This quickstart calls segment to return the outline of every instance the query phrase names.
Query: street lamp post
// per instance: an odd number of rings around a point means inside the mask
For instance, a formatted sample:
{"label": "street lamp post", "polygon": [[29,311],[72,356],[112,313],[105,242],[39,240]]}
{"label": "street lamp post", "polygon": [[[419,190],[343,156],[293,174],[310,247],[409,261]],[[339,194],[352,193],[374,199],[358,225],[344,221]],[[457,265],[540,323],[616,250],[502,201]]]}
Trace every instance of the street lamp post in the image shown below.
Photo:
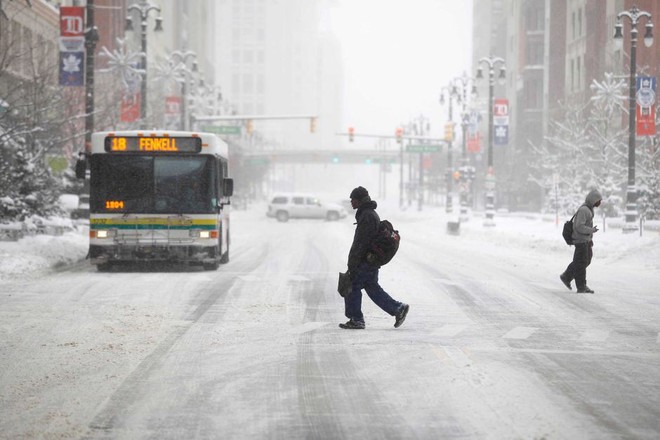
{"label": "street lamp post", "polygon": [[91,153],[91,139],[94,128],[94,71],[95,49],[99,39],[98,30],[94,22],[94,0],[87,0],[86,12],[87,18],[87,28],[85,32],[86,62],[85,69],[86,69],[85,94],[85,153]]}
{"label": "street lamp post", "polygon": [[[140,29],[141,33],[141,49],[143,58],[142,62],[143,78],[142,78],[140,103],[141,121],[142,128],[146,128],[147,98],[147,19],[151,11],[157,11],[160,15],[161,9],[157,6],[152,4],[147,0],[140,0],[140,2],[132,5],[127,8],[129,14],[134,11],[138,11],[140,15],[141,23]],[[162,31],[162,19],[159,15],[156,19],[155,31]],[[126,20],[126,31],[133,31],[132,19],[129,15]]]}
{"label": "street lamp post", "polygon": [[621,19],[626,16],[631,23],[630,79],[629,88],[629,131],[628,154],[628,176],[626,201],[625,224],[623,228],[624,233],[637,231],[637,192],[635,184],[635,159],[636,137],[636,106],[635,102],[636,86],[636,53],[638,34],[637,25],[642,17],[646,17],[646,32],[644,38],[645,47],[651,47],[653,40],[651,14],[645,11],[641,11],[635,6],[628,11],[620,12],[617,16],[617,21],[615,28],[614,42],[620,49],[623,44],[622,24]]}
{"label": "street lamp post", "polygon": [[[493,117],[494,97],[493,99],[495,76],[495,69],[499,66],[499,79],[503,81],[506,77],[506,71],[505,62],[503,58],[490,56],[481,58],[478,63],[486,65],[489,69],[489,89],[488,112],[488,126],[489,134],[488,157],[488,168],[486,178],[486,216],[484,222],[484,226],[495,226],[494,217],[495,211],[494,207],[495,191],[495,177],[493,165],[493,140],[494,136],[493,129]],[[482,68],[480,66],[477,73],[477,79],[483,78]]]}
{"label": "street lamp post", "polygon": [[182,130],[189,130],[190,126],[187,116],[187,104],[188,96],[187,98],[188,76],[188,69],[187,64],[188,60],[193,60],[192,68],[192,72],[197,72],[197,61],[196,63],[197,54],[193,51],[188,50],[184,52],[176,50],[171,55],[173,60],[177,60],[181,64],[181,68],[183,73],[182,78],[182,84],[181,88],[182,102],[180,125]]}
{"label": "street lamp post", "polygon": [[[422,211],[423,202],[424,194],[424,176],[423,153],[419,152],[418,179],[418,211]],[[413,128],[415,135],[423,137],[427,135],[430,131],[430,122],[429,118],[421,114],[417,119],[413,121]]]}
{"label": "street lamp post", "polygon": [[453,209],[453,202],[452,198],[453,186],[453,177],[452,173],[453,165],[452,151],[453,133],[453,112],[452,101],[453,99],[460,100],[460,96],[456,87],[451,81],[449,85],[442,88],[439,101],[441,105],[444,105],[445,99],[445,94],[447,95],[448,111],[447,125],[445,127],[445,139],[447,143],[447,181],[446,208],[446,213],[452,213]]}
{"label": "street lamp post", "polygon": [[462,76],[455,78],[454,83],[459,89],[459,101],[462,105],[461,123],[462,133],[462,154],[461,163],[463,171],[462,178],[465,183],[460,192],[460,214],[459,219],[462,221],[468,221],[468,192],[467,188],[469,187],[470,177],[465,175],[468,166],[467,147],[467,132],[470,121],[470,116],[468,110],[468,88],[471,84],[471,91],[470,95],[473,102],[477,94],[474,77],[469,77],[465,71]]}

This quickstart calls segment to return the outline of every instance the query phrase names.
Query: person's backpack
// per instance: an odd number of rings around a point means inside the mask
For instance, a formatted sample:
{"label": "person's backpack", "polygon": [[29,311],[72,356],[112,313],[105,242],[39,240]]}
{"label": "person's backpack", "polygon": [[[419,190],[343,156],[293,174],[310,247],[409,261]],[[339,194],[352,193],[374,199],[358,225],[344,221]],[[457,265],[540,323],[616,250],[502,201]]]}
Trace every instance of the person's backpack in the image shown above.
{"label": "person's backpack", "polygon": [[398,250],[400,241],[400,235],[398,231],[394,229],[393,225],[387,220],[381,220],[379,224],[378,232],[376,237],[367,253],[367,261],[368,263],[380,266],[387,264],[391,260]]}
{"label": "person's backpack", "polygon": [[573,236],[572,238],[573,230],[573,221],[577,213],[577,211],[570,220],[565,222],[563,228],[562,234],[565,241],[566,241],[567,245],[573,245]]}

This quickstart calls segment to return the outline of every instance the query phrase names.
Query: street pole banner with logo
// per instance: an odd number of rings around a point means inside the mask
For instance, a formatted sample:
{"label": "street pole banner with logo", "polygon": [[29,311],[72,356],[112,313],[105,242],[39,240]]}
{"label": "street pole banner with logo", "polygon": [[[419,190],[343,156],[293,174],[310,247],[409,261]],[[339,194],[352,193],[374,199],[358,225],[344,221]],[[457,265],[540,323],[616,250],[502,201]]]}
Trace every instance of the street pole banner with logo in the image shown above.
{"label": "street pole banner with logo", "polygon": [[651,77],[641,76],[636,78],[636,132],[638,136],[642,136],[646,135],[651,136],[656,134],[655,121],[655,113],[656,77]]}
{"label": "street pole banner with logo", "polygon": [[479,153],[481,150],[481,142],[480,135],[478,129],[478,125],[481,118],[478,112],[474,111],[470,111],[468,118],[468,126],[466,144],[466,148],[468,152],[473,153]]}
{"label": "street pole banner with logo", "polygon": [[509,124],[508,99],[502,98],[498,98],[494,100],[493,117],[494,145],[508,145],[508,138]]}
{"label": "street pole banner with logo", "polygon": [[138,120],[140,115],[140,104],[141,96],[139,92],[134,94],[124,93],[121,100],[120,107],[120,118],[121,122],[126,122],[130,123]]}
{"label": "street pole banner with logo", "polygon": [[479,153],[481,150],[481,139],[478,131],[473,134],[469,133],[467,138],[466,147],[467,151],[471,153]]}
{"label": "street pole banner with logo", "polygon": [[61,86],[84,86],[84,81],[85,40],[84,33],[84,7],[68,7],[62,6],[60,9],[60,42],[59,77]]}

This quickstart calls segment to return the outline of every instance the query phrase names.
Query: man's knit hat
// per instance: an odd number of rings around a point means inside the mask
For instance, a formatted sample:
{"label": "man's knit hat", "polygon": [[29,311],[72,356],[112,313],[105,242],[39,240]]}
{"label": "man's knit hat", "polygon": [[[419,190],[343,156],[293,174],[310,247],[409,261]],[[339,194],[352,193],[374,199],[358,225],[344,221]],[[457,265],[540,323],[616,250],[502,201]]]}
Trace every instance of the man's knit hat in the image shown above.
{"label": "man's knit hat", "polygon": [[358,188],[353,189],[350,195],[350,199],[354,199],[361,200],[369,196],[368,190],[361,186],[356,187]]}

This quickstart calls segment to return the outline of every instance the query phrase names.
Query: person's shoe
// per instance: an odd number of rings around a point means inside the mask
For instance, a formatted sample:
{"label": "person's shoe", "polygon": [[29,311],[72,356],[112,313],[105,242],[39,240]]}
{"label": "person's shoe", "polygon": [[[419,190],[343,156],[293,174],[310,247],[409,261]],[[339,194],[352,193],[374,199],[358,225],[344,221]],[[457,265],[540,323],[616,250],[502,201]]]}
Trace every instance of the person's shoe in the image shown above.
{"label": "person's shoe", "polygon": [[566,278],[565,279],[565,274],[561,273],[559,277],[563,284],[570,290],[572,290],[571,281]]}
{"label": "person's shoe", "polygon": [[341,323],[340,322],[339,327],[343,329],[365,329],[365,323],[361,321],[356,321],[352,319],[351,319],[345,323]]}
{"label": "person's shoe", "polygon": [[405,320],[409,310],[409,305],[407,304],[403,304],[400,309],[396,316],[394,327],[397,328],[401,326]]}
{"label": "person's shoe", "polygon": [[587,286],[585,285],[586,286],[577,289],[577,293],[588,293],[592,294],[595,292]]}

